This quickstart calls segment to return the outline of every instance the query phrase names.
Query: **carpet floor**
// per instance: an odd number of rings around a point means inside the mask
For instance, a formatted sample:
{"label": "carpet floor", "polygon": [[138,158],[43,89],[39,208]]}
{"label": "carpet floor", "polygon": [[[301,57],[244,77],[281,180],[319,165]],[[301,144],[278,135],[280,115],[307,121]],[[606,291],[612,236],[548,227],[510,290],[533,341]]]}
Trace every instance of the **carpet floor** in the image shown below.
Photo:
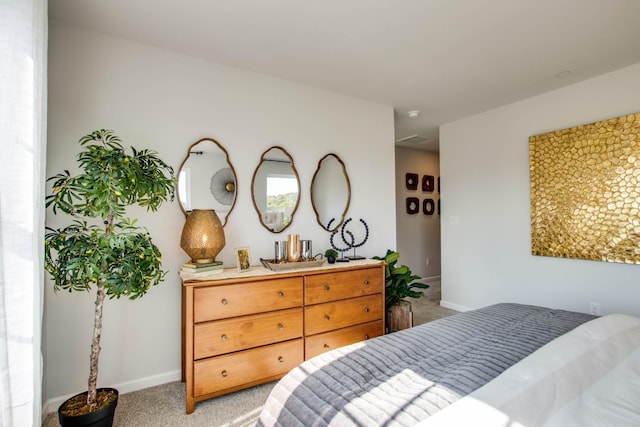
{"label": "carpet floor", "polygon": [[[120,395],[114,421],[114,427],[143,427],[178,426],[185,427],[214,426],[235,427],[254,426],[267,397],[275,383],[268,383],[198,403],[193,413],[187,416],[185,412],[185,384],[178,381]],[[425,292],[425,296],[417,300],[411,300],[414,326],[451,315],[457,312],[438,305],[441,298],[440,281],[427,281],[430,286]],[[57,413],[50,413],[44,418],[43,427],[59,427]]]}

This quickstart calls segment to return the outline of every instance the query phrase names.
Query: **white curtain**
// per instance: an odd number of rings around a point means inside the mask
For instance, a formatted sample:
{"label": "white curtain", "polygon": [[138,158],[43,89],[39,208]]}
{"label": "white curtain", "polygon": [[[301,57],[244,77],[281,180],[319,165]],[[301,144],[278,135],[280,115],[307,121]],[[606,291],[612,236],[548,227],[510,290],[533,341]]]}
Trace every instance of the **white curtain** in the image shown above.
{"label": "white curtain", "polygon": [[47,0],[0,0],[0,250],[0,426],[41,426],[42,413],[42,369],[41,340],[43,289],[43,274],[44,194],[46,147],[46,69],[47,47]]}

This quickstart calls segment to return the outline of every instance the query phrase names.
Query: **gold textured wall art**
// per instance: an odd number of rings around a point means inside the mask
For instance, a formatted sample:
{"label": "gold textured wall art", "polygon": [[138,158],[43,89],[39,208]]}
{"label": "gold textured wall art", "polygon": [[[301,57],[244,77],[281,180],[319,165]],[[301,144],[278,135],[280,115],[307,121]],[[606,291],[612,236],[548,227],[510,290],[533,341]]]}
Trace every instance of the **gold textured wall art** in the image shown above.
{"label": "gold textured wall art", "polygon": [[640,113],[615,118],[529,137],[531,225],[531,250],[533,255],[640,264]]}

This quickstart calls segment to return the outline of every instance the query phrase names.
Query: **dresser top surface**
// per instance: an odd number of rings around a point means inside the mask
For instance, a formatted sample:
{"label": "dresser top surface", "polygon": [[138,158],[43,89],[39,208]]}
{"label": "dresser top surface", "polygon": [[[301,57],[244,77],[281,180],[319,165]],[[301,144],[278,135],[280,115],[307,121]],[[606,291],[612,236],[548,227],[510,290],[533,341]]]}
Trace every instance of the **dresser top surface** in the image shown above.
{"label": "dresser top surface", "polygon": [[217,272],[209,275],[205,275],[196,279],[188,278],[184,275],[180,273],[183,282],[183,286],[195,286],[216,284],[214,282],[221,282],[220,284],[230,281],[239,281],[290,277],[294,277],[312,274],[319,274],[327,272],[336,272],[353,270],[384,265],[384,261],[371,259],[363,259],[359,260],[351,260],[346,263],[324,264],[317,267],[294,269],[283,271],[273,271],[268,269],[263,266],[254,266],[248,271],[239,272],[236,268],[225,268],[221,273]]}

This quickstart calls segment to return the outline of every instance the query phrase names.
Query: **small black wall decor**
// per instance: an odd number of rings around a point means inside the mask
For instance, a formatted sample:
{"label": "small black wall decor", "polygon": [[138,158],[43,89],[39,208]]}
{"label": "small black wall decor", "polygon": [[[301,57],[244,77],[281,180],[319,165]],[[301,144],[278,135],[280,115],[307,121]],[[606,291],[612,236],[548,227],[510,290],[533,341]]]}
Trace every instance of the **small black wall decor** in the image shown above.
{"label": "small black wall decor", "polygon": [[409,197],[407,198],[406,199],[406,213],[409,214],[416,214],[419,212],[420,206],[419,199],[416,197]]}
{"label": "small black wall decor", "polygon": [[433,215],[436,209],[435,201],[432,199],[424,199],[423,202],[422,206],[423,214],[426,215]]}
{"label": "small black wall decor", "polygon": [[434,176],[428,175],[424,175],[422,178],[422,191],[425,192],[434,192],[435,180]]}
{"label": "small black wall decor", "polygon": [[418,184],[418,174],[414,173],[406,173],[405,176],[406,188],[409,190],[417,190]]}

